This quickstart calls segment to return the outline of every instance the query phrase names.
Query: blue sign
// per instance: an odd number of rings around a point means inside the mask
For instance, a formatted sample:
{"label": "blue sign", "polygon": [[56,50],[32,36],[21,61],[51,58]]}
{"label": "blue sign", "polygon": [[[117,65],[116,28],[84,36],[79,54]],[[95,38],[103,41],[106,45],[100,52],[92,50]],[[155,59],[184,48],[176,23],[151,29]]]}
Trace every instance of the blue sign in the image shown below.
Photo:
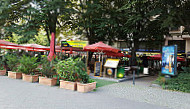
{"label": "blue sign", "polygon": [[161,71],[162,73],[167,75],[171,75],[173,76],[177,74],[177,45],[173,45],[175,46],[164,46],[162,49],[162,67]]}

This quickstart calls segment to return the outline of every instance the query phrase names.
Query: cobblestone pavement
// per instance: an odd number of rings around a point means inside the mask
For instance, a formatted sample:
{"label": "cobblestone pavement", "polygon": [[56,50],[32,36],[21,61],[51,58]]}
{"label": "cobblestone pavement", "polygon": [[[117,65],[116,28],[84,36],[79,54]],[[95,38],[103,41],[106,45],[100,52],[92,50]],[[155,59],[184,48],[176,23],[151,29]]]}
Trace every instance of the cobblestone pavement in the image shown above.
{"label": "cobblestone pavement", "polygon": [[[136,80],[136,82],[135,86],[133,85],[132,84],[132,80],[120,83],[118,83],[114,84],[99,88],[98,91],[99,94],[105,94],[111,96],[122,98],[124,98],[135,101],[143,102],[156,105],[164,106],[175,109],[190,109],[190,94],[188,93],[178,92],[166,90],[164,90],[160,88],[150,87],[152,81],[155,80],[155,77],[144,77],[146,78],[141,78]],[[108,93],[105,93],[106,92]]]}
{"label": "cobblestone pavement", "polygon": [[[88,93],[81,93],[74,91],[67,90],[58,88],[58,86],[51,87],[38,84],[39,83],[31,83],[25,82],[21,80],[11,79],[5,76],[0,76],[0,109],[169,109],[166,107],[135,101],[126,99],[127,96],[121,96],[125,98],[123,98],[110,96],[112,87],[116,86],[116,89],[117,89],[117,87],[121,87],[124,83],[112,85],[104,88],[101,88],[94,92]],[[120,91],[116,90],[116,94],[117,93],[120,92],[122,93],[127,91],[122,90]],[[107,89],[109,93],[107,96]],[[131,89],[134,90],[133,88],[131,85]]]}

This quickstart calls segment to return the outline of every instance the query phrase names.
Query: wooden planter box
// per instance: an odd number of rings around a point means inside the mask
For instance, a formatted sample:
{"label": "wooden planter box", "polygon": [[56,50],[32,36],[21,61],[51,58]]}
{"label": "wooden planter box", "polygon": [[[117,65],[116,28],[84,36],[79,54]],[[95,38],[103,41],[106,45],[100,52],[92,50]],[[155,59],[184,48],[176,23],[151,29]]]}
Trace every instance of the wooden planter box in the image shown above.
{"label": "wooden planter box", "polygon": [[0,76],[2,76],[6,75],[6,70],[0,70]]}
{"label": "wooden planter box", "polygon": [[80,92],[88,92],[93,90],[96,89],[96,82],[84,84],[77,82],[77,91]]}
{"label": "wooden planter box", "polygon": [[62,88],[67,89],[75,91],[77,88],[77,83],[75,82],[68,81],[60,80],[60,88]]}
{"label": "wooden planter box", "polygon": [[38,80],[38,75],[30,75],[22,74],[22,79],[23,81],[32,82],[37,82]]}
{"label": "wooden planter box", "polygon": [[22,77],[22,73],[15,72],[9,71],[8,72],[8,77],[10,78],[17,79],[21,79]]}
{"label": "wooden planter box", "polygon": [[55,78],[51,78],[43,77],[39,76],[39,84],[51,86],[55,86],[57,82],[57,79]]}

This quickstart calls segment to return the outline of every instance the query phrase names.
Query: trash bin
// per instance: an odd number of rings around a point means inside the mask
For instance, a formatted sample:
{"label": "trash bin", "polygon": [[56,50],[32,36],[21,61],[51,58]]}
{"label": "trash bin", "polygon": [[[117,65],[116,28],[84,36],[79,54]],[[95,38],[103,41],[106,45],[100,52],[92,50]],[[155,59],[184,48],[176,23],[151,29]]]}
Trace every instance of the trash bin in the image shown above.
{"label": "trash bin", "polygon": [[117,78],[123,78],[125,73],[124,72],[124,68],[122,67],[118,67],[117,70]]}

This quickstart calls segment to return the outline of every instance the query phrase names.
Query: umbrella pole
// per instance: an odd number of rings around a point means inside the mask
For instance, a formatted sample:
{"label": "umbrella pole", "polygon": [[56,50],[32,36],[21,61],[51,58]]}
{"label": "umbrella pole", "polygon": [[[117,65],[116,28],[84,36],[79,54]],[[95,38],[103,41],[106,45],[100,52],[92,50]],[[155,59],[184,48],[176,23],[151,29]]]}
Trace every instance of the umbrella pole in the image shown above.
{"label": "umbrella pole", "polygon": [[99,54],[99,63],[100,61],[100,52]]}

